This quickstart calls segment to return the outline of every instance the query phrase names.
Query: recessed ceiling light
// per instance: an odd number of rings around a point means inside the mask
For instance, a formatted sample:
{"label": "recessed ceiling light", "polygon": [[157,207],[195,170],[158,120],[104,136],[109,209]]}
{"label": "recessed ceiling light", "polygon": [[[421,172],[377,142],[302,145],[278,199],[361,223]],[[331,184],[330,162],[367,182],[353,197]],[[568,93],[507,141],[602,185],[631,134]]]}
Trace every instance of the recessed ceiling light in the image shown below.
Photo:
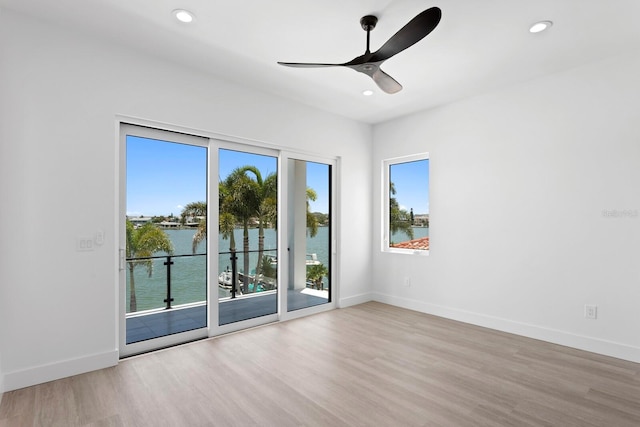
{"label": "recessed ceiling light", "polygon": [[544,20],[546,21],[541,21],[537,22],[530,27],[529,31],[532,33],[538,33],[543,31],[549,28],[553,25],[552,21]]}
{"label": "recessed ceiling light", "polygon": [[194,14],[186,10],[181,9],[177,9],[173,11],[173,16],[174,14],[175,18],[184,23],[191,23],[194,19]]}
{"label": "recessed ceiling light", "polygon": [[365,90],[361,93],[365,96],[372,96],[374,92],[371,90]]}

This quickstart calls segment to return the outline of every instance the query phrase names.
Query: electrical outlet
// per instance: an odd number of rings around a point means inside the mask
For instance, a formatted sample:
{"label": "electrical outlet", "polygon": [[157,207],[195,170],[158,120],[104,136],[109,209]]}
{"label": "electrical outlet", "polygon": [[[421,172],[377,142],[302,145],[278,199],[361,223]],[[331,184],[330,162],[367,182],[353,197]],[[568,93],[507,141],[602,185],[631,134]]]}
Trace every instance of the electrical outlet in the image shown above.
{"label": "electrical outlet", "polygon": [[404,287],[410,287],[411,285],[411,281],[410,277],[406,276],[404,278],[404,283],[403,281]]}
{"label": "electrical outlet", "polygon": [[95,235],[95,244],[98,245],[103,245],[105,240],[105,235],[103,230],[98,230]]}
{"label": "electrical outlet", "polygon": [[584,314],[585,318],[594,320],[597,319],[597,306],[595,305],[585,305],[584,308]]}

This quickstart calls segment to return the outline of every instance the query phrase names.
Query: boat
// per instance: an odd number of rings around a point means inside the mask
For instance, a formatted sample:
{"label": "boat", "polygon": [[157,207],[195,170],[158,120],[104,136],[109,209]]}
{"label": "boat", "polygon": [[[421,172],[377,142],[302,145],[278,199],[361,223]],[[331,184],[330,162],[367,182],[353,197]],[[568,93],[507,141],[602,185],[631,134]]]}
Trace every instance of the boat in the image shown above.
{"label": "boat", "polygon": [[318,260],[317,255],[318,254],[313,253],[311,254],[307,254],[306,257],[306,265],[308,266],[315,265],[319,265],[322,263]]}
{"label": "boat", "polygon": [[[305,262],[307,266],[316,265],[320,265],[321,263],[318,259],[316,252],[311,254],[306,254],[306,258]],[[267,255],[269,259],[269,263],[273,266],[277,266],[277,256]]]}
{"label": "boat", "polygon": [[224,289],[231,289],[232,287],[232,272],[227,269],[227,270],[223,271],[218,277],[219,287],[223,288]]}

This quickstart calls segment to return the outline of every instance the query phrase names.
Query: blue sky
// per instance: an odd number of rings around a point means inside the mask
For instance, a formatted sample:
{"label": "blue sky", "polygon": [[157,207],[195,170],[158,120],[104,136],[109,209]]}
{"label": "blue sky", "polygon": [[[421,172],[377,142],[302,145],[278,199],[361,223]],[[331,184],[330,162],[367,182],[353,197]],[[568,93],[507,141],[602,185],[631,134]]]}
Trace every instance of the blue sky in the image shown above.
{"label": "blue sky", "polygon": [[390,179],[394,184],[396,191],[395,197],[399,204],[400,208],[409,211],[412,207],[415,214],[429,214],[429,160],[421,160],[391,165],[390,174]]}
{"label": "blue sky", "polygon": [[[186,204],[196,201],[206,201],[207,187],[207,153],[206,148],[129,136],[127,140],[127,215],[134,216],[179,215]],[[391,179],[395,184],[397,200],[401,207],[407,210],[413,208],[415,214],[429,213],[428,194],[429,161],[417,161],[392,165],[391,170]],[[264,178],[269,174],[277,171],[277,158],[273,157],[220,149],[219,154],[219,177],[215,177],[216,184],[219,178],[223,179],[236,167],[248,165],[257,166]],[[315,190],[318,196],[316,202],[310,202],[312,212],[328,212],[329,191],[328,186],[328,166],[317,163],[307,162],[307,185]]]}
{"label": "blue sky", "polygon": [[173,143],[131,136],[127,136],[127,215],[132,216],[167,216],[172,213],[178,217],[184,205],[196,201],[206,201],[207,187],[207,169],[206,148],[182,144]]}
{"label": "blue sky", "polygon": [[[207,186],[207,173],[206,148],[129,136],[127,140],[127,216],[167,216],[172,213],[178,217],[186,203],[206,200]],[[273,157],[220,149],[219,154],[219,176],[214,180],[223,179],[234,169],[241,166],[252,165],[258,167],[264,180],[270,173],[277,172],[277,158]],[[316,190],[318,197],[316,202],[311,202],[311,211],[328,212],[328,166],[307,162],[307,185]]]}

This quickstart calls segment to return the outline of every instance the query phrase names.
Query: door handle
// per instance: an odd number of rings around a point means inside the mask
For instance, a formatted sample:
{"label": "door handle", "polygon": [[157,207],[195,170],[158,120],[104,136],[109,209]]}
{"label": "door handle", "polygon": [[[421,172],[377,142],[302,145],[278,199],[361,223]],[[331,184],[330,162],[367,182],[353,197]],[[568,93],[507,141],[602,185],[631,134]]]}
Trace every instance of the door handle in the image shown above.
{"label": "door handle", "polygon": [[123,248],[119,249],[119,271],[120,271],[124,270],[125,266],[125,249],[121,249]]}

